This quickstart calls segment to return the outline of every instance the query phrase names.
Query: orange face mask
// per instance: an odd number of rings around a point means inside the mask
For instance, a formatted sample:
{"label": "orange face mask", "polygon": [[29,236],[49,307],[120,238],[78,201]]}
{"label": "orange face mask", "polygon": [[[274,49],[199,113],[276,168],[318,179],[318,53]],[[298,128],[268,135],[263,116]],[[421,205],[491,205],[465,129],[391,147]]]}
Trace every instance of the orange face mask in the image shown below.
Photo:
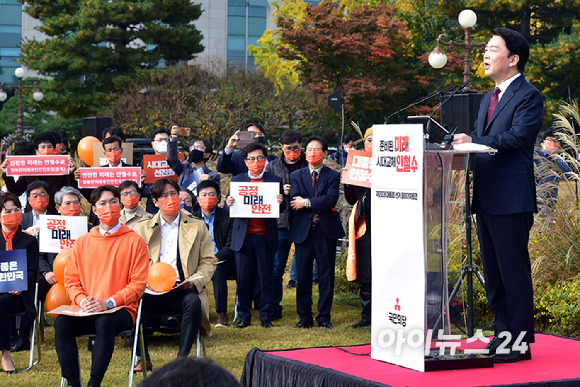
{"label": "orange face mask", "polygon": [[112,205],[111,204],[98,208],[97,209],[96,214],[101,222],[107,225],[112,226],[116,225],[120,217],[120,213],[121,207],[120,205]]}
{"label": "orange face mask", "polygon": [[57,144],[56,147],[53,152],[54,155],[59,155],[60,153],[60,144]]}
{"label": "orange face mask", "polygon": [[5,214],[1,215],[2,221],[2,225],[11,230],[18,228],[22,221],[22,212],[20,211],[16,211],[18,212],[7,214]]}
{"label": "orange face mask", "polygon": [[265,160],[259,161],[257,160],[253,162],[247,162],[247,166],[249,171],[254,175],[260,175],[264,169],[265,167]]}
{"label": "orange face mask", "polygon": [[300,158],[300,155],[301,151],[299,150],[284,150],[284,154],[287,159],[291,161],[295,161]]}
{"label": "orange face mask", "polygon": [[52,155],[54,154],[54,150],[50,148],[45,148],[43,149],[37,149],[36,152],[37,155],[41,155],[43,156],[48,155]]}
{"label": "orange face mask", "polygon": [[116,165],[121,161],[122,151],[120,150],[116,150],[118,151],[105,152],[107,158],[110,163],[111,164]]}
{"label": "orange face mask", "polygon": [[309,164],[314,166],[318,165],[323,162],[323,155],[322,157],[323,152],[319,151],[310,151],[306,153],[306,159]]}
{"label": "orange face mask", "polygon": [[35,198],[30,198],[28,199],[30,204],[33,209],[39,212],[41,212],[45,211],[48,206],[49,198],[47,197],[37,197]]}
{"label": "orange face mask", "polygon": [[159,201],[161,208],[166,214],[171,215],[175,215],[179,212],[180,206],[180,201],[178,196],[173,196],[163,199],[159,199]]}
{"label": "orange face mask", "polygon": [[132,195],[122,196],[121,199],[121,203],[122,203],[124,207],[131,209],[135,208],[138,205],[139,201],[139,196],[135,194],[136,195]]}
{"label": "orange face mask", "polygon": [[372,152],[372,142],[365,142],[364,145],[364,150],[367,152]]}
{"label": "orange face mask", "polygon": [[213,211],[217,206],[217,197],[213,196],[205,196],[203,197],[198,197],[197,200],[201,208],[206,211]]}
{"label": "orange face mask", "polygon": [[79,216],[81,213],[81,205],[79,204],[72,204],[70,205],[61,207],[61,211],[60,212],[62,216]]}

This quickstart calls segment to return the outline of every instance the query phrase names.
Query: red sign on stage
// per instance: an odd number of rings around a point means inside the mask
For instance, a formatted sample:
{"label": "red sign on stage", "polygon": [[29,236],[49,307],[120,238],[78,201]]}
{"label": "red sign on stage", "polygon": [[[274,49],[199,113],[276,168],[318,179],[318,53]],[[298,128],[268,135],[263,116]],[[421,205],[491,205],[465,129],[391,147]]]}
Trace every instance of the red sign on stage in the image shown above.
{"label": "red sign on stage", "polygon": [[79,175],[78,188],[95,188],[104,185],[111,185],[118,187],[124,180],[131,180],[136,182],[141,187],[141,168],[137,167],[98,167],[94,168],[79,168]]}
{"label": "red sign on stage", "polygon": [[7,156],[7,176],[27,176],[64,175],[69,175],[69,156],[65,155],[52,155],[50,156]]}
{"label": "red sign on stage", "polygon": [[371,152],[368,152],[356,150],[349,150],[346,165],[342,172],[341,183],[346,184],[360,186],[370,188],[371,184],[370,182],[371,176]]}
{"label": "red sign on stage", "polygon": [[[144,182],[148,184],[153,183],[157,180],[161,178],[169,178],[177,182],[177,177],[174,172],[169,166],[166,160],[166,154],[161,154],[159,155],[143,155],[143,168],[146,174],[146,178]],[[178,154],[180,160],[183,161],[184,160],[184,156],[183,152]]]}

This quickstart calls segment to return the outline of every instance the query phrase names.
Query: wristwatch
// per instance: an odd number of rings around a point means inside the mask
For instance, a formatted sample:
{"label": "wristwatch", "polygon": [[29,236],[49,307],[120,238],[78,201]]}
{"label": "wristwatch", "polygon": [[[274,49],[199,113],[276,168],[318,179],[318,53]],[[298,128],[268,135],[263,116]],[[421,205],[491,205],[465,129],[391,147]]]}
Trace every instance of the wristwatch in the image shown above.
{"label": "wristwatch", "polygon": [[115,301],[113,300],[115,299],[109,298],[106,303],[108,309],[111,309],[115,307],[116,305]]}

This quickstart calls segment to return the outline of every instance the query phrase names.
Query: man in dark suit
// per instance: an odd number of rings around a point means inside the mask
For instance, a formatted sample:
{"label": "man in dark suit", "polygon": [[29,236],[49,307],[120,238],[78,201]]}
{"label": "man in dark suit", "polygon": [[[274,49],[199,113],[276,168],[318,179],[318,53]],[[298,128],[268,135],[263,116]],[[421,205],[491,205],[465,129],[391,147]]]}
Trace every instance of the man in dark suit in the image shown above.
{"label": "man in dark suit", "polygon": [[203,180],[197,186],[197,190],[198,206],[192,211],[193,215],[202,219],[205,223],[209,231],[214,247],[217,263],[216,270],[212,278],[214,289],[214,295],[216,306],[217,318],[216,327],[225,327],[229,326],[227,312],[227,299],[228,295],[227,280],[235,277],[235,265],[234,252],[230,247],[233,221],[230,217],[227,209],[218,207],[221,196],[220,190],[220,186],[212,180]]}
{"label": "man in dark suit", "polygon": [[337,239],[345,235],[339,215],[334,209],[338,200],[339,194],[340,174],[333,170],[323,165],[323,160],[328,154],[327,140],[313,135],[306,142],[306,159],[308,163],[308,168],[302,168],[290,174],[290,187],[291,206],[294,211],[290,234],[290,240],[295,243],[298,274],[296,297],[297,297],[297,311],[301,319],[295,328],[310,328],[313,324],[311,305],[312,305],[312,277],[313,261],[316,260],[318,265],[319,289],[318,315],[316,319],[320,327],[331,329],[330,316],[334,290],[335,259]]}
{"label": "man in dark suit", "polygon": [[[474,132],[469,136],[463,134],[455,135],[454,144],[471,142],[486,145],[499,150],[494,156],[486,153],[476,154],[475,162],[473,210],[476,214],[489,305],[495,315],[495,337],[487,346],[496,362],[510,362],[532,359],[528,344],[534,342],[534,309],[531,270],[528,249],[529,232],[533,222],[533,214],[536,210],[536,197],[533,164],[534,143],[542,122],[543,101],[539,91],[525,80],[522,74],[529,56],[529,45],[521,34],[505,28],[497,28],[492,31],[493,35],[486,48],[484,59],[485,74],[496,82],[496,89],[485,96],[481,103]],[[504,339],[509,340],[506,353],[495,352]],[[503,331],[511,334],[508,338],[498,337]],[[523,348],[519,344],[518,340],[522,340]]]}
{"label": "man in dark suit", "polygon": [[[274,255],[278,248],[277,220],[272,218],[235,218],[233,224],[231,248],[235,253],[237,275],[238,309],[240,321],[236,328],[247,328],[251,322],[251,303],[254,292],[254,284],[258,278],[260,286],[260,318],[264,328],[272,327],[272,312],[271,308],[273,261]],[[248,171],[232,178],[231,182],[274,182],[279,184],[279,192],[276,196],[278,205],[283,202],[282,179],[275,175],[264,171],[267,155],[266,147],[262,143],[254,142],[243,149],[246,164]],[[228,196],[226,203],[230,208],[235,202],[234,197]]]}
{"label": "man in dark suit", "polygon": [[42,180],[36,180],[29,184],[26,190],[28,204],[31,208],[30,211],[23,213],[21,226],[24,231],[36,237],[38,236],[40,215],[53,214],[48,212],[47,209],[50,199],[50,197],[48,193],[49,189],[48,183]]}

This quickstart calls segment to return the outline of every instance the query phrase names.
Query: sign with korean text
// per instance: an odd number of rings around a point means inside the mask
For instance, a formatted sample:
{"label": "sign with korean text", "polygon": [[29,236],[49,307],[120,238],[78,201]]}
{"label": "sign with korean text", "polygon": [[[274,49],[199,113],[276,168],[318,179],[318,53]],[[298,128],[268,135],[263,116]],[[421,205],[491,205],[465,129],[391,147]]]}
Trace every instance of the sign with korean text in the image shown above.
{"label": "sign with korean text", "polygon": [[0,251],[0,293],[6,293],[12,291],[24,291],[28,290],[27,277],[27,258],[25,249],[16,249],[18,250]]}
{"label": "sign with korean text", "polygon": [[[106,156],[101,142],[95,142],[93,145],[93,166],[97,167],[100,166],[104,166],[110,164]],[[121,161],[127,164],[133,164],[133,143],[122,143],[122,148]]]}
{"label": "sign with korean text", "polygon": [[69,175],[69,156],[65,155],[52,155],[50,156],[7,156],[7,176],[36,176],[59,175]]}
{"label": "sign with korean text", "polygon": [[[166,160],[166,154],[161,154],[159,155],[143,155],[143,168],[146,173],[146,178],[144,182],[148,184],[153,183],[157,180],[161,178],[169,178],[175,181],[178,179],[173,170],[169,166]],[[183,163],[184,159],[184,153],[179,153],[178,156]]]}
{"label": "sign with korean text", "polygon": [[260,182],[256,183],[248,182],[230,182],[230,196],[235,197],[235,202],[230,208],[230,217],[235,218],[279,218],[279,205],[276,200],[276,195],[280,193],[280,184],[276,182]]}
{"label": "sign with korean text", "polygon": [[346,184],[360,186],[370,188],[371,184],[371,172],[372,156],[371,152],[367,152],[359,150],[349,150],[346,165],[342,172],[341,183]]}
{"label": "sign with korean text", "polygon": [[131,180],[136,182],[138,186],[141,186],[141,168],[137,167],[97,167],[93,168],[79,168],[79,173],[78,188],[95,188],[104,185],[111,185],[118,187],[124,180]]}
{"label": "sign with korean text", "polygon": [[41,215],[40,217],[39,247],[39,251],[49,253],[60,253],[62,250],[73,247],[77,239],[88,232],[87,217],[81,216]]}

